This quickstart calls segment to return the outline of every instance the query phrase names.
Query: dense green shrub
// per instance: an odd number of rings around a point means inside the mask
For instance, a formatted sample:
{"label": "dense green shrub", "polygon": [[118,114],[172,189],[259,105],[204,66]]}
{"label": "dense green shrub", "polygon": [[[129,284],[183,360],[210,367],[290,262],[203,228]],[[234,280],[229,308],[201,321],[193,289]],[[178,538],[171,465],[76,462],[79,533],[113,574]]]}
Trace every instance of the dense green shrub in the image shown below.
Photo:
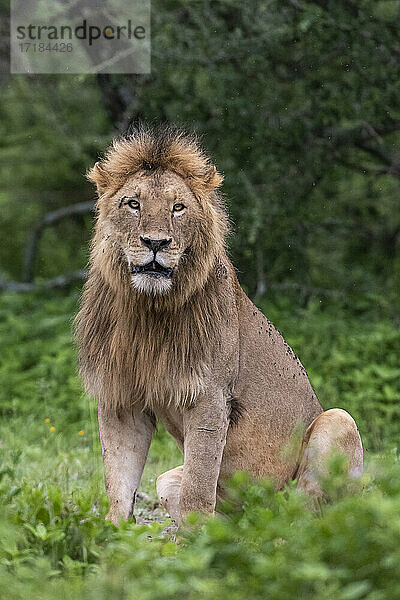
{"label": "dense green shrub", "polygon": [[[398,564],[400,559],[400,466],[392,459],[375,467],[378,474],[363,493],[340,498],[333,504],[322,508],[320,513],[311,512],[304,498],[292,487],[276,493],[268,482],[253,483],[243,472],[236,475],[230,490],[229,500],[224,503],[225,516],[203,520],[193,515],[190,528],[178,535],[179,546],[166,537],[160,537],[161,525],[149,526],[126,523],[117,530],[103,521],[105,507],[96,505],[90,490],[67,501],[54,491],[50,494],[36,492],[30,505],[32,522],[17,526],[13,504],[0,519],[0,586],[8,590],[9,599],[46,599],[60,593],[65,600],[79,597],[91,599],[113,598],[134,600],[138,597],[148,600],[180,597],[240,600],[246,598],[280,600],[294,599],[343,600],[369,599],[394,600],[400,593]],[[49,504],[55,509],[52,526],[46,521]],[[40,505],[46,525],[38,521],[37,510]]]}
{"label": "dense green shrub", "polygon": [[2,341],[2,354],[0,364],[0,410],[3,415],[28,415],[43,416],[43,419],[56,411],[58,417],[68,415],[68,421],[78,422],[81,414],[81,388],[76,373],[76,361],[72,341],[72,318],[77,309],[77,294],[65,295],[53,295],[50,300],[45,294],[33,295],[11,294],[0,297],[0,337]]}
{"label": "dense green shrub", "polygon": [[[28,77],[17,75],[2,78],[0,101],[0,199],[1,219],[0,274],[14,279],[19,277],[30,228],[48,211],[94,197],[94,191],[83,175],[113,138],[133,120],[166,121],[180,124],[204,136],[204,143],[225,178],[224,189],[234,226],[230,245],[240,276],[253,295],[265,286],[297,286],[310,291],[320,288],[344,295],[352,303],[355,295],[380,293],[397,305],[400,286],[399,240],[400,236],[399,173],[397,151],[399,140],[398,28],[396,24],[399,0],[322,0],[239,2],[232,0],[214,1],[152,0],[152,72],[148,75],[107,75],[59,74]],[[36,276],[49,277],[84,267],[91,220],[78,217],[61,221],[45,232],[36,264]],[[1,20],[8,21],[8,3],[1,1]]]}

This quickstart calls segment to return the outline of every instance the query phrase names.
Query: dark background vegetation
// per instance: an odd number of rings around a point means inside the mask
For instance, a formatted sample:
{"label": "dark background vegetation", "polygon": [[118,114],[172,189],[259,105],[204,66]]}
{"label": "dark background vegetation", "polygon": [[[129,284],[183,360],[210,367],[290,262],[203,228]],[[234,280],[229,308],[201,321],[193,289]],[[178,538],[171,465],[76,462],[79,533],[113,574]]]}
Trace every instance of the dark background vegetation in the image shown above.
{"label": "dark background vegetation", "polygon": [[[144,598],[206,597],[253,598],[290,598],[396,598],[400,494],[397,446],[400,430],[400,303],[400,94],[399,77],[400,37],[398,1],[318,1],[152,0],[152,73],[148,75],[8,75],[6,35],[2,37],[0,100],[0,333],[3,347],[0,365],[0,503],[6,519],[0,522],[0,574],[12,598],[23,598],[29,584],[31,597],[43,598],[60,592],[70,599],[81,593],[89,597]],[[283,332],[304,363],[324,407],[343,406],[357,419],[366,451],[369,478],[362,496],[340,500],[318,517],[309,513],[292,489],[281,495],[238,479],[232,492],[235,498],[228,522],[210,521],[175,557],[176,547],[166,540],[147,545],[148,530],[129,525],[119,533],[102,523],[106,510],[93,403],[83,397],[77,375],[70,325],[78,303],[81,272],[86,266],[93,220],[89,207],[96,197],[84,174],[112,139],[140,120],[173,123],[198,133],[225,179],[224,192],[233,227],[228,247],[242,286]],[[154,476],[182,460],[162,429],[154,441],[143,488],[154,497]],[[2,1],[2,31],[7,31],[8,13]],[[71,215],[58,219],[47,216],[60,208]],[[246,513],[235,513],[238,501]],[[27,294],[12,290],[36,288]],[[383,467],[382,453],[391,454]],[[42,229],[43,219],[54,221]],[[98,568],[102,577],[91,577]]]}
{"label": "dark background vegetation", "polygon": [[[141,119],[174,122],[197,132],[225,177],[224,188],[234,227],[230,248],[242,282],[253,296],[275,289],[298,291],[304,301],[319,292],[346,299],[349,305],[363,306],[362,298],[385,308],[398,296],[400,272],[398,253],[400,233],[399,177],[399,55],[398,2],[236,2],[225,0],[214,2],[153,2],[152,75],[44,76],[3,76],[0,105],[1,127],[1,199],[4,216],[2,231],[1,262],[4,277],[20,278],[23,252],[31,227],[48,211],[95,197],[83,174],[114,136]],[[80,217],[46,231],[36,269],[37,276],[47,277],[84,266],[90,221]]]}

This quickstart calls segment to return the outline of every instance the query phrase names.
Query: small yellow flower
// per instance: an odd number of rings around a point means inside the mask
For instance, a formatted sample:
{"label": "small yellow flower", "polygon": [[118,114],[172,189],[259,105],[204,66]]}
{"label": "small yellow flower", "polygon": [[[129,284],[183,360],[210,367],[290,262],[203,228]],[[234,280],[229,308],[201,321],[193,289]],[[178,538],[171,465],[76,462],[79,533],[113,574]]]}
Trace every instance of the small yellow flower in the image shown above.
{"label": "small yellow flower", "polygon": [[50,422],[50,418],[46,418],[45,421],[45,423],[49,423]]}
{"label": "small yellow flower", "polygon": [[80,430],[78,434],[81,436],[85,435],[84,434],[84,430]]}
{"label": "small yellow flower", "polygon": [[53,426],[51,426],[50,429],[50,431],[55,431],[55,427]]}

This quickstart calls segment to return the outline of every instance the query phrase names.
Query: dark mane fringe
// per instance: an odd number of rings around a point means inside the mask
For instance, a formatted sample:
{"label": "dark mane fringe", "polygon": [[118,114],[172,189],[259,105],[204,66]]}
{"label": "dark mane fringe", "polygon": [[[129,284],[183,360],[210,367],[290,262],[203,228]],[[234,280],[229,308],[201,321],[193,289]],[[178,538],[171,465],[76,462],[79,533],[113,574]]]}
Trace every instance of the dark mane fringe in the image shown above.
{"label": "dark mane fringe", "polygon": [[187,146],[191,146],[201,157],[202,155],[206,164],[210,161],[204,154],[200,146],[199,140],[196,134],[185,132],[175,125],[166,123],[152,126],[139,122],[131,125],[120,137],[120,141],[124,141],[131,142],[139,139],[146,140],[145,144],[146,148],[147,156],[143,158],[142,168],[146,170],[153,170],[165,168],[168,164],[170,149],[173,144],[178,141],[184,139]]}
{"label": "dark mane fringe", "polygon": [[221,185],[223,178],[216,170],[200,146],[198,139],[194,134],[186,134],[176,127],[169,125],[161,125],[152,128],[142,124],[131,128],[121,137],[113,142],[106,154],[87,174],[89,180],[96,184],[100,192],[118,189],[129,176],[140,171],[151,172],[157,170],[169,170],[173,171],[184,179],[195,194],[216,189]]}

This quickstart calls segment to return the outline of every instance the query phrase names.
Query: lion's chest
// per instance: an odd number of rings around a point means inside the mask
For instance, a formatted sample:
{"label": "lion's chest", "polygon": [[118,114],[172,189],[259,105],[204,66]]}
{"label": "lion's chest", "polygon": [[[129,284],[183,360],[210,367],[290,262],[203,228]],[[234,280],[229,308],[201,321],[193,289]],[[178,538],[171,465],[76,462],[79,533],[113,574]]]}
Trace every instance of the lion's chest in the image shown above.
{"label": "lion's chest", "polygon": [[167,353],[160,357],[149,354],[146,360],[135,362],[135,366],[132,374],[133,384],[132,396],[137,401],[151,408],[168,405],[179,406],[194,399],[197,394],[203,389],[204,371],[200,364],[179,364]]}
{"label": "lion's chest", "polygon": [[174,338],[171,331],[169,336],[160,335],[161,327],[158,331],[138,330],[129,345],[125,346],[125,352],[110,354],[107,361],[109,366],[105,373],[105,377],[113,381],[112,386],[114,390],[118,389],[119,403],[124,405],[137,404],[154,409],[158,406],[179,406],[192,400],[202,390],[205,371],[205,363],[202,356],[193,352],[194,347]]}

